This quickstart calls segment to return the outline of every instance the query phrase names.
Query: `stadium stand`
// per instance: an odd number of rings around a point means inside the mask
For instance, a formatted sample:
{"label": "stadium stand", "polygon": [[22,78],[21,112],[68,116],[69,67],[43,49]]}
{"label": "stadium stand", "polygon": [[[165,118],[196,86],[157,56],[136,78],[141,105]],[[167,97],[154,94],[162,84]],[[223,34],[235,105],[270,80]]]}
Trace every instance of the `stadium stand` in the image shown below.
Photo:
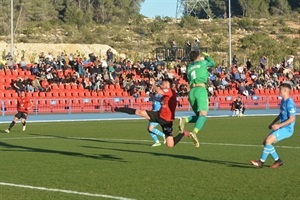
{"label": "stadium stand", "polygon": [[[110,111],[110,104],[133,106],[140,108],[150,108],[151,104],[147,95],[152,91],[149,82],[149,77],[155,77],[158,81],[162,78],[167,77],[175,79],[173,89],[178,93],[178,110],[185,110],[190,109],[187,97],[187,89],[186,74],[180,71],[188,64],[182,61],[176,61],[168,63],[160,62],[149,59],[140,62],[132,63],[130,60],[110,61],[103,60],[91,55],[85,61],[78,57],[74,58],[75,62],[69,62],[70,58],[66,54],[60,63],[45,58],[37,63],[27,64],[27,69],[23,70],[16,64],[12,70],[7,67],[0,71],[0,95],[1,111],[6,114],[15,112],[18,86],[22,87],[27,91],[26,95],[31,98],[34,103],[32,112],[39,113],[91,112],[105,112]],[[211,109],[230,109],[230,104],[233,98],[237,96],[241,96],[247,109],[256,109],[277,108],[280,100],[278,96],[280,83],[285,82],[290,82],[293,88],[292,92],[296,105],[300,106],[300,76],[299,71],[289,68],[283,63],[266,69],[262,69],[258,66],[248,69],[243,65],[228,68],[220,65],[209,71],[209,80],[208,84],[210,93],[209,105]]]}

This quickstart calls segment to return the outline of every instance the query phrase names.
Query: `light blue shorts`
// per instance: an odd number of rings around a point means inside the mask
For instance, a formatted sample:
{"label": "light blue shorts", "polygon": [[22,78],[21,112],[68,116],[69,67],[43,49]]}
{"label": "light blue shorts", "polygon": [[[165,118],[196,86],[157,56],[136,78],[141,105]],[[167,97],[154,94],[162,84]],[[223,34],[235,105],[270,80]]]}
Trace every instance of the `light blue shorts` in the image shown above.
{"label": "light blue shorts", "polygon": [[151,126],[156,127],[158,124],[159,123],[153,122],[149,122],[148,126]]}
{"label": "light blue shorts", "polygon": [[270,134],[274,135],[275,136],[277,140],[276,142],[278,142],[284,139],[291,137],[293,134],[294,130],[290,128],[284,127],[282,128],[281,128],[271,132]]}

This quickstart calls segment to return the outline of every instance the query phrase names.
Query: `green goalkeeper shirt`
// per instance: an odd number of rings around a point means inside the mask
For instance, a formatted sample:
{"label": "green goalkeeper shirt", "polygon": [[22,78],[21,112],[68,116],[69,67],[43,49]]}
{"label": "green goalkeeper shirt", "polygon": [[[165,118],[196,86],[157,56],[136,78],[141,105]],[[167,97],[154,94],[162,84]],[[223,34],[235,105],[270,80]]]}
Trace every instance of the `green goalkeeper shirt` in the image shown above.
{"label": "green goalkeeper shirt", "polygon": [[206,85],[209,74],[207,68],[210,67],[214,67],[215,65],[215,63],[213,59],[209,56],[208,56],[203,60],[194,62],[189,64],[187,70],[187,77],[189,81],[189,85],[191,86],[194,84],[205,83]]}

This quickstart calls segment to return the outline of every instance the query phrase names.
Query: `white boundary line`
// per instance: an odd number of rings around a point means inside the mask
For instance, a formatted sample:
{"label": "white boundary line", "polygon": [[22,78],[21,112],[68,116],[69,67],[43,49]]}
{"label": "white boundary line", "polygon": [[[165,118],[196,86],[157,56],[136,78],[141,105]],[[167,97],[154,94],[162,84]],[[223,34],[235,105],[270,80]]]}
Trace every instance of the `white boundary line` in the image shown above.
{"label": "white boundary line", "polygon": [[100,194],[95,194],[83,192],[74,191],[70,190],[56,189],[54,188],[38,187],[27,185],[16,184],[3,182],[0,182],[0,185],[14,187],[30,189],[36,190],[40,190],[53,192],[57,192],[71,194],[87,196],[96,197],[101,197],[109,199],[124,200],[134,200],[134,199],[122,197],[108,195]]}
{"label": "white boundary line", "polygon": [[[85,140],[89,140],[102,141],[100,140],[109,141],[115,141],[134,142],[152,142],[152,140],[142,140],[126,139],[102,138],[94,138],[76,137],[67,137],[61,138],[53,136],[38,136],[36,137],[24,137],[6,138],[1,138],[1,140],[13,140],[40,139],[70,139]],[[263,147],[263,145],[242,144],[223,143],[214,143],[204,142],[200,142],[200,144],[204,145],[223,146],[228,146],[247,147]],[[300,147],[296,146],[276,146],[276,148],[296,149],[300,149]],[[181,142],[179,143],[185,144],[189,144],[192,142]]]}
{"label": "white boundary line", "polygon": [[[137,117],[126,117],[124,118],[106,118],[98,119],[100,118],[84,119],[73,119],[59,120],[61,119],[53,120],[28,120],[27,122],[33,123],[37,122],[38,123],[42,123],[61,122],[76,122],[95,121],[114,121],[121,120],[119,121],[134,120],[142,120],[145,118]],[[276,116],[279,114],[248,114],[242,117],[254,117],[271,116]],[[231,115],[215,115],[213,116],[208,116],[208,118],[228,118],[226,117],[232,118]],[[0,124],[6,124],[11,122],[10,120],[8,121],[1,121]],[[188,115],[177,115],[176,118],[190,116]],[[296,115],[300,115],[300,113],[296,113]]]}

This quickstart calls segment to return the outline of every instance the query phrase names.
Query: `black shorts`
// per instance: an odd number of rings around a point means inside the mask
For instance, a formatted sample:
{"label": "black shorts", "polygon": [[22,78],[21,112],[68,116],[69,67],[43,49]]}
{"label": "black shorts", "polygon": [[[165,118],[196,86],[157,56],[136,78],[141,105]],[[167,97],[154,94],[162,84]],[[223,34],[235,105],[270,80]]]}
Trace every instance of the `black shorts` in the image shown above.
{"label": "black shorts", "polygon": [[27,119],[28,114],[24,112],[19,112],[14,116],[19,119],[21,118],[26,119]]}
{"label": "black shorts", "polygon": [[167,121],[163,119],[159,116],[159,112],[155,111],[147,111],[149,110],[146,111],[148,115],[150,118],[149,122],[155,122],[160,124],[162,128],[163,132],[164,133],[166,137],[171,136],[172,136],[173,128],[172,129],[173,125],[173,122],[171,121]]}

